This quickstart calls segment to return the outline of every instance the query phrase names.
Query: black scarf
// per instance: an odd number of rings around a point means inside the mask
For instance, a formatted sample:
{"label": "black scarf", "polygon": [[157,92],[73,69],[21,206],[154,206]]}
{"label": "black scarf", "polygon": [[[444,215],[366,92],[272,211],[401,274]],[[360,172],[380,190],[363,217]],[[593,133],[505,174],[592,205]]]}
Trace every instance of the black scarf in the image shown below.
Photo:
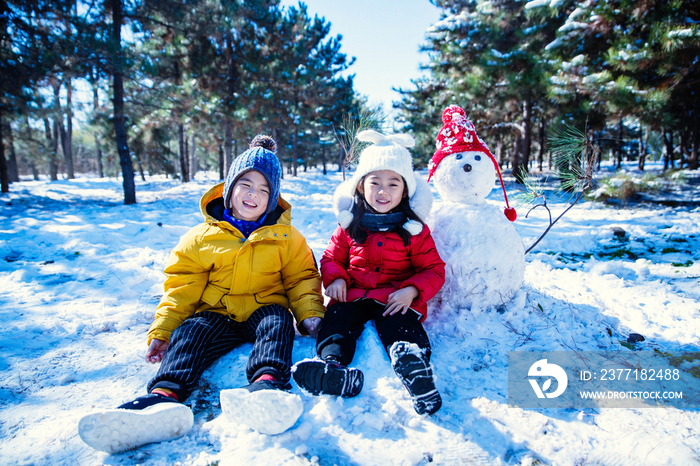
{"label": "black scarf", "polygon": [[381,214],[377,214],[369,212],[365,212],[361,220],[360,225],[365,229],[371,231],[392,231],[406,223],[407,217],[404,212],[398,211],[400,212]]}

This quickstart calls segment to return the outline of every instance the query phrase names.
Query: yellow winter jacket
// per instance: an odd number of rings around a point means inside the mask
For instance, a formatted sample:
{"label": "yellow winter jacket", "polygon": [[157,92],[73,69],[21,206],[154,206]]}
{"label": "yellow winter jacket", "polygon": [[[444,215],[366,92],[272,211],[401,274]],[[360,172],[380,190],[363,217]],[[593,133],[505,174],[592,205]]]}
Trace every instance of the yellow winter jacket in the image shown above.
{"label": "yellow winter jacket", "polygon": [[264,305],[278,304],[291,309],[301,333],[307,333],[301,322],[308,317],[323,317],[325,310],[321,293],[321,280],[311,251],[301,233],[291,225],[291,206],[280,197],[277,209],[268,215],[264,224],[246,239],[240,231],[222,219],[223,207],[223,182],[210,189],[200,200],[200,210],[206,222],[194,227],[182,237],[170,256],[165,269],[164,294],[157,308],[155,319],[148,333],[148,344],[153,339],[169,341],[171,332],[196,312],[209,311],[221,313],[236,321],[244,321],[256,310]]}

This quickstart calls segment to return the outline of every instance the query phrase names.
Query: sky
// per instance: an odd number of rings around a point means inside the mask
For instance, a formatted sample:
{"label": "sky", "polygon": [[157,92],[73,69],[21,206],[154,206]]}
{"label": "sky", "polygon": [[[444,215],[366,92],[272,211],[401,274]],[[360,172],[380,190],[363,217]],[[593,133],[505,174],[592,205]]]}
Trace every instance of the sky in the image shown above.
{"label": "sky", "polygon": [[[347,72],[355,74],[354,84],[357,91],[369,97],[369,104],[381,103],[387,113],[391,108],[391,101],[400,99],[400,95],[391,88],[413,89],[411,80],[421,76],[419,63],[427,63],[428,55],[418,51],[419,45],[424,39],[425,30],[439,20],[441,10],[433,5],[427,0],[306,0],[309,16],[325,17],[326,21],[331,22],[331,35],[342,35],[341,51],[350,57],[356,57],[356,62]],[[282,0],[281,4],[285,6],[298,5],[298,1],[290,0]]]}

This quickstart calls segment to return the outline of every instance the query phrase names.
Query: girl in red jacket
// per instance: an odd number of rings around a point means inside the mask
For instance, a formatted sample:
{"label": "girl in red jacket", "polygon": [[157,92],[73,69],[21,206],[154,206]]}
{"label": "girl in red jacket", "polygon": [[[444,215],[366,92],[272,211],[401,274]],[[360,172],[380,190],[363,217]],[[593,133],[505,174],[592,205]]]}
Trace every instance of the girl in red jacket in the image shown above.
{"label": "girl in red jacket", "polygon": [[307,360],[297,364],[293,376],[300,386],[314,395],[327,394],[354,397],[362,390],[363,374],[359,369],[347,367],[353,359],[356,342],[368,320],[373,320],[380,338],[390,358],[392,367],[411,395],[415,410],[420,414],[437,412],[441,405],[441,398],[435,386],[430,360],[430,342],[421,323],[427,315],[426,302],[436,294],[444,283],[444,263],[439,256],[429,230],[422,220],[429,213],[432,203],[432,195],[426,182],[413,172],[411,155],[406,148],[414,146],[413,138],[404,134],[386,136],[370,130],[357,134],[360,141],[374,142],[362,152],[356,172],[352,178],[338,187],[334,199],[339,224],[321,260],[321,273],[326,294],[331,300],[317,336],[317,352],[321,360]]}

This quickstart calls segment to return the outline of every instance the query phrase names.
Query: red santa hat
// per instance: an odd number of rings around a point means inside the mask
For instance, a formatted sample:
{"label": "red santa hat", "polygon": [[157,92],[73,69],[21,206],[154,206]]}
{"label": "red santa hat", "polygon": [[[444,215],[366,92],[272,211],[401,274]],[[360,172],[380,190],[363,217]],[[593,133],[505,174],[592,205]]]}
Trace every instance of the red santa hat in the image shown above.
{"label": "red santa hat", "polygon": [[501,175],[498,163],[486,144],[479,138],[472,122],[468,119],[464,110],[455,104],[444,109],[442,116],[443,126],[437,135],[436,150],[428,165],[429,171],[428,182],[430,180],[443,158],[454,153],[474,151],[483,153],[491,159],[499,178],[504,194],[506,205],[504,212],[505,216],[511,221],[515,221],[517,217],[515,209],[510,207]]}

